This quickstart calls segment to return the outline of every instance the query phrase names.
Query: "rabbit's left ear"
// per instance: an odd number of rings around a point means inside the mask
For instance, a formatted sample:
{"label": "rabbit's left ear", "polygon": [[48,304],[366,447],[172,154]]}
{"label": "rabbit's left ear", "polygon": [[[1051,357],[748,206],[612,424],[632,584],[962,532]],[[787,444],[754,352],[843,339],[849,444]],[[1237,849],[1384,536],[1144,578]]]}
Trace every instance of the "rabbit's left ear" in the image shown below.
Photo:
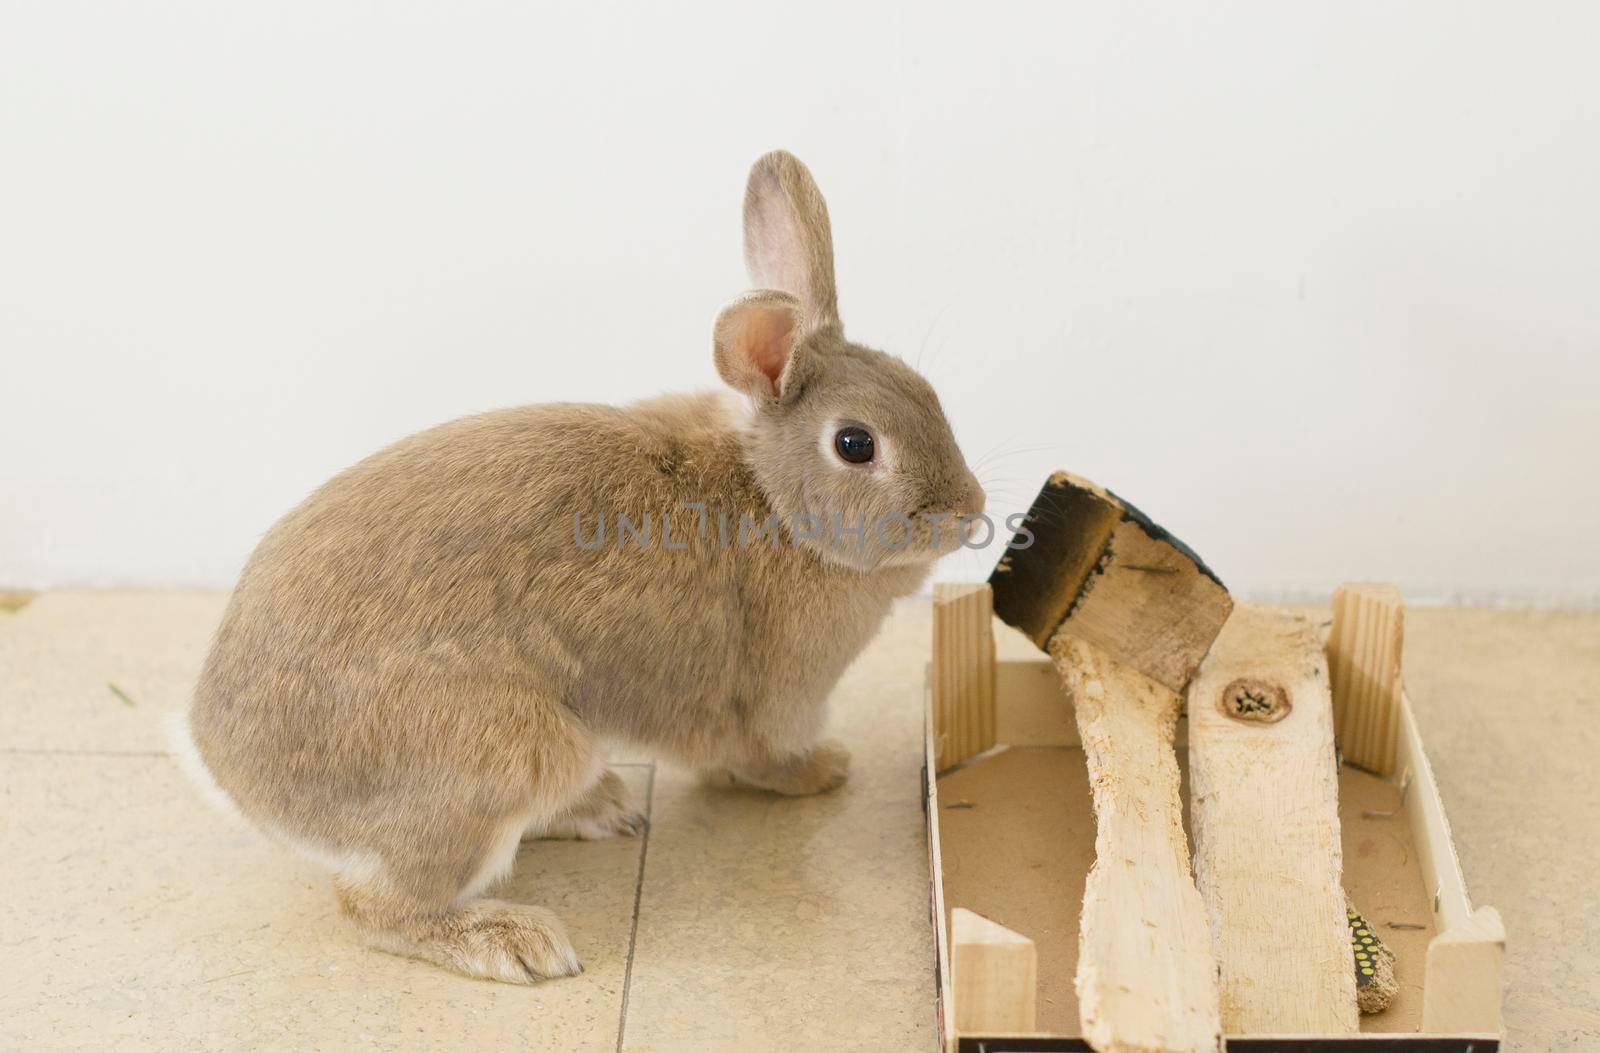
{"label": "rabbit's left ear", "polygon": [[795,297],[785,292],[763,289],[748,293],[728,306],[718,315],[714,328],[714,359],[719,375],[732,387],[756,399],[779,401],[794,388],[796,349],[801,340],[802,307]]}
{"label": "rabbit's left ear", "polygon": [[780,150],[766,154],[755,162],[748,177],[743,220],[745,259],[753,287],[790,293],[800,304],[805,330],[811,331],[839,324],[834,276],[831,228],[825,200],[805,165],[788,152]]}

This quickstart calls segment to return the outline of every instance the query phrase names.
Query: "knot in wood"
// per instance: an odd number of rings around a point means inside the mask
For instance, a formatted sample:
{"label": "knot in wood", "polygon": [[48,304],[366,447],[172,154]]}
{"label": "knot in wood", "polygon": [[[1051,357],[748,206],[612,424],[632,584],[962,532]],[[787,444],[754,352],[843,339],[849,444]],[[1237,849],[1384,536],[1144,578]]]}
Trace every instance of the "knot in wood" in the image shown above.
{"label": "knot in wood", "polygon": [[1282,685],[1256,678],[1241,678],[1228,683],[1219,700],[1219,707],[1226,716],[1243,721],[1263,723],[1275,723],[1287,715],[1292,706]]}

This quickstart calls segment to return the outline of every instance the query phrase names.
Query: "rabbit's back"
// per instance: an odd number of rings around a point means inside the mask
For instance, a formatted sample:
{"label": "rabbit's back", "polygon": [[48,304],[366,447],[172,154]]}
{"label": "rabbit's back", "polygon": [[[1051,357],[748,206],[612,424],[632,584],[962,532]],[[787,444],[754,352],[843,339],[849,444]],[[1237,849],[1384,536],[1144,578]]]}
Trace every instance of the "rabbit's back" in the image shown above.
{"label": "rabbit's back", "polygon": [[[292,651],[393,640],[414,646],[446,633],[457,645],[469,647],[504,635],[516,625],[510,609],[542,595],[546,603],[567,571],[590,577],[649,572],[649,566],[617,566],[610,558],[616,512],[641,515],[708,492],[760,502],[739,460],[738,444],[709,397],[660,399],[647,410],[578,404],[526,406],[464,418],[406,438],[334,477],[269,530],[240,578],[235,614],[263,616]],[[591,547],[597,516],[607,515],[608,549]]]}

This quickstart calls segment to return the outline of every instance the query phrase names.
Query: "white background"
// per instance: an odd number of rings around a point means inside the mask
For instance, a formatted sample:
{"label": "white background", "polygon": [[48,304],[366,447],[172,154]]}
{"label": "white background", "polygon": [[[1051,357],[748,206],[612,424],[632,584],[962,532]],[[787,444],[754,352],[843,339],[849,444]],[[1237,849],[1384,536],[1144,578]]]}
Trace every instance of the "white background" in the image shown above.
{"label": "white background", "polygon": [[[1064,465],[1115,488],[1197,547],[1239,593],[1316,596],[1343,578],[1397,579],[1412,598],[1594,603],[1600,595],[1600,71],[1600,5],[1584,3],[1290,3],[1016,6],[659,4],[646,6],[348,3],[83,4],[56,0],[0,6],[0,584],[228,584],[268,523],[338,468],[406,433],[480,408],[556,399],[615,401],[715,383],[708,336],[715,311],[744,287],[736,220],[747,164],[780,144],[811,164],[834,213],[842,313],[854,337],[922,362],[1002,512],[1022,505],[1049,469]],[[986,574],[990,553],[941,569],[947,577]]]}

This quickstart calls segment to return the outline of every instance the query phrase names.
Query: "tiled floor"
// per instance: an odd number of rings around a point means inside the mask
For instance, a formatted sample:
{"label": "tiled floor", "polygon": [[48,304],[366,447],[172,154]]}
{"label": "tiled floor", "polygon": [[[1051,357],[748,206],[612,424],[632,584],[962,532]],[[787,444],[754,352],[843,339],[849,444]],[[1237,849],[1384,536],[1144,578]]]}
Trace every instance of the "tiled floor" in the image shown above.
{"label": "tiled floor", "polygon": [[[12,614],[0,605],[0,1050],[408,1049],[539,1050],[932,1050],[934,1026],[925,844],[918,796],[928,608],[906,604],[836,691],[835,730],[856,749],[853,779],[838,796],[793,800],[702,787],[688,775],[636,755],[615,758],[653,819],[648,839],[529,845],[502,895],[554,908],[566,921],[586,965],[582,976],[529,988],[478,982],[360,948],[338,928],[325,874],[205,808],[165,753],[159,714],[183,704],[224,599],[218,593],[50,592]],[[1509,1050],[1590,1049],[1600,1044],[1600,916],[1591,909],[1600,811],[1600,614],[1477,610],[1413,610],[1408,624],[1407,679],[1452,818],[1473,898],[1500,908],[1509,934],[1506,1014]]]}
{"label": "tiled floor", "polygon": [[502,897],[549,906],[565,920],[585,965],[582,976],[527,988],[467,980],[426,965],[363,950],[339,929],[326,875],[205,807],[166,753],[160,715],[185,701],[225,597],[217,594],[168,592],[53,592],[0,619],[0,998],[0,1049],[354,1049],[595,1050],[932,1049],[932,966],[920,784],[925,616],[896,617],[876,649],[880,661],[858,665],[838,688],[836,731],[856,745],[853,779],[838,795],[799,800],[703,787],[688,773],[629,755],[618,767],[653,820],[647,838],[526,845]]}

